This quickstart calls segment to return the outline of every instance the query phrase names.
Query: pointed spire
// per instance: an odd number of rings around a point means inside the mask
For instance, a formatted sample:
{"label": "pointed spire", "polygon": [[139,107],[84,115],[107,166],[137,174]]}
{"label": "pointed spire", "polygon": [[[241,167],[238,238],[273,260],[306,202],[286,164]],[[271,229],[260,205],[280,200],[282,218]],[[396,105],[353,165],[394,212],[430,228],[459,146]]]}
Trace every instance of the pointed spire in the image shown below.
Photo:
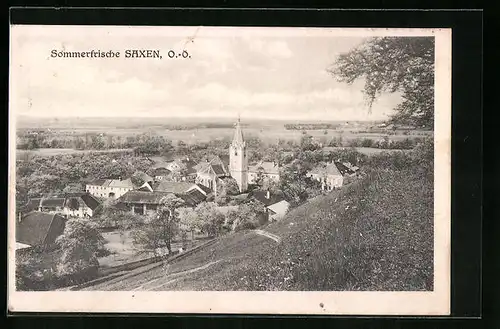
{"label": "pointed spire", "polygon": [[243,136],[240,123],[240,117],[238,113],[238,120],[236,126],[235,132],[233,140],[233,144],[237,144],[242,145],[244,142]]}

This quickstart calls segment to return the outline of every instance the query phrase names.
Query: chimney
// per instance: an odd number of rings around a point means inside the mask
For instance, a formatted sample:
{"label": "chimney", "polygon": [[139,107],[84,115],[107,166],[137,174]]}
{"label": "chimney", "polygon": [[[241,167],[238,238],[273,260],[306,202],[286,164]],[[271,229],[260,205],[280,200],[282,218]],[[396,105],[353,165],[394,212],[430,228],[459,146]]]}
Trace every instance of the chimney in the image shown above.
{"label": "chimney", "polygon": [[268,189],[266,192],[266,199],[270,199],[270,192]]}

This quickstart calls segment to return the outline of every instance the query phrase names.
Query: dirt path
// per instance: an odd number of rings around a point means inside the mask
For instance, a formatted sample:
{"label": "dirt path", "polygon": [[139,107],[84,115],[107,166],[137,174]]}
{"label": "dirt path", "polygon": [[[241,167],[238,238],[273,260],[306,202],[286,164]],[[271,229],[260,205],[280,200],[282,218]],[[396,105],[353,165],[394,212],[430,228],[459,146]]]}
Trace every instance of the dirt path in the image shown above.
{"label": "dirt path", "polygon": [[261,230],[254,230],[255,233],[263,236],[273,240],[278,243],[282,242],[281,241],[281,238],[278,236],[274,234]]}

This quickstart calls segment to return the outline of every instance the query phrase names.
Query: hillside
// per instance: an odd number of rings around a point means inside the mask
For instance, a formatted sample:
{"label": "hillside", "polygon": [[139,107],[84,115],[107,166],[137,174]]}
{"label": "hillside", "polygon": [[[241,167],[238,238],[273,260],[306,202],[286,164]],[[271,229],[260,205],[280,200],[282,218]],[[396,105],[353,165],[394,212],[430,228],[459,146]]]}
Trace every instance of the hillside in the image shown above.
{"label": "hillside", "polygon": [[342,191],[319,197],[291,211],[284,220],[267,225],[261,229],[281,237],[280,243],[251,231],[238,232],[221,238],[216,243],[177,262],[127,279],[108,282],[86,289],[91,290],[323,290],[433,290],[433,194],[432,175],[425,175],[426,168],[413,163],[408,169],[388,169],[369,176],[363,181]]}

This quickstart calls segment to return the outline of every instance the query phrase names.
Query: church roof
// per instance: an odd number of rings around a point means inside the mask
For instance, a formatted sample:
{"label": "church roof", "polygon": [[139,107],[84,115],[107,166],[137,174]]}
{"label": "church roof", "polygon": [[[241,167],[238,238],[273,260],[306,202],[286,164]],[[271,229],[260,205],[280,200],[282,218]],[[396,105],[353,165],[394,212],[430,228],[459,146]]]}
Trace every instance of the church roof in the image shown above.
{"label": "church roof", "polygon": [[233,144],[243,144],[244,142],[243,134],[242,131],[240,123],[240,120],[238,119],[236,126],[235,132],[233,140]]}

